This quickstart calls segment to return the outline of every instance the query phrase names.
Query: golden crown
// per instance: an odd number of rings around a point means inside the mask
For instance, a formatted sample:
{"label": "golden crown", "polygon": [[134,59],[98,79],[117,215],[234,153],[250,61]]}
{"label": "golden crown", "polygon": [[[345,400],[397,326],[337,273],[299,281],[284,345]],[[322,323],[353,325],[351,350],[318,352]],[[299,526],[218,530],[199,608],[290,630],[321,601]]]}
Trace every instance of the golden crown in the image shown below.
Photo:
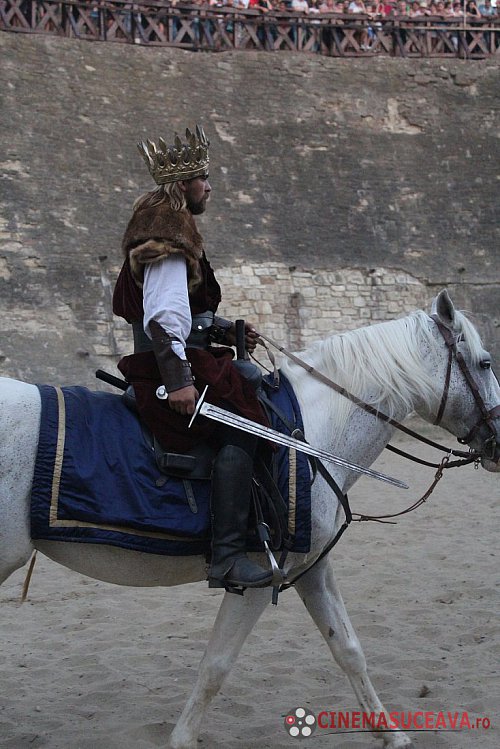
{"label": "golden crown", "polygon": [[209,159],[208,152],[209,142],[201,126],[196,125],[195,133],[186,128],[186,143],[183,143],[176,132],[173,145],[167,146],[163,138],[159,138],[158,145],[148,139],[137,144],[140,152],[153,178],[157,184],[163,184],[205,175],[208,171]]}

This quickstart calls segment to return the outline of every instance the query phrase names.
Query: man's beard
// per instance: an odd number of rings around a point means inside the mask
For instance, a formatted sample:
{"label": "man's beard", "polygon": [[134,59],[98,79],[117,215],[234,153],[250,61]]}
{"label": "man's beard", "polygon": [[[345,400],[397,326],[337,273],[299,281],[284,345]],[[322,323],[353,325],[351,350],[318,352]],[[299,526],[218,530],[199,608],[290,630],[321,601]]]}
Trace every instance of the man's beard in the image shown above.
{"label": "man's beard", "polygon": [[207,201],[205,197],[198,201],[194,201],[191,199],[187,199],[187,206],[189,211],[194,215],[199,215],[206,211],[206,203]]}

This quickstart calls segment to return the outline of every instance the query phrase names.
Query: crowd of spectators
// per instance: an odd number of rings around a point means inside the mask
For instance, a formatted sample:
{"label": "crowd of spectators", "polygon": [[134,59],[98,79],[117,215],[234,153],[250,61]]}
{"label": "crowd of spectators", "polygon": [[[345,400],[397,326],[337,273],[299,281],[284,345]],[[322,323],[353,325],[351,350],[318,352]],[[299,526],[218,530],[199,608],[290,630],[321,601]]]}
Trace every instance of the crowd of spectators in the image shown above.
{"label": "crowd of spectators", "polygon": [[304,0],[167,0],[166,5],[173,7],[201,6],[207,8],[231,7],[243,10],[253,9],[265,13],[276,10],[307,15],[322,14],[335,14],[352,15],[357,14],[374,15],[383,17],[400,16],[410,17],[427,16],[458,17],[468,16],[475,17],[498,17],[500,13],[500,2],[497,0],[498,8],[492,4],[492,0],[482,0],[478,3],[473,0],[407,0],[373,0]]}
{"label": "crowd of spectators", "polygon": [[[384,19],[429,17],[439,21],[465,20],[469,23],[479,19],[500,19],[500,0],[496,0],[497,6],[492,6],[492,0],[480,0],[479,4],[474,0],[167,0],[168,7],[177,9],[197,7],[215,10],[229,7],[241,11],[257,11],[263,15],[276,13],[304,17],[302,25],[303,34],[307,35],[314,24],[314,15],[331,15],[344,20],[339,22],[347,25],[349,21],[346,16],[358,16],[368,21],[363,29],[355,34],[361,50],[372,49],[378,33],[382,28]],[[328,48],[331,44],[331,32],[326,28],[322,33],[322,41]],[[288,33],[291,39],[295,42],[300,24],[296,24]],[[265,44],[265,30],[262,25],[257,31],[260,41]],[[266,31],[275,39],[277,26],[273,25]],[[311,49],[318,52],[321,46],[318,41]],[[232,32],[234,23],[230,22],[226,29]],[[459,45],[455,34],[452,38],[454,46]],[[205,22],[205,28],[209,28],[209,22]],[[405,41],[405,35],[403,31],[401,39]]]}
{"label": "crowd of spectators", "polygon": [[[301,35],[303,40],[311,39],[312,31],[320,22],[315,16],[332,16],[346,31],[354,25],[348,18],[357,16],[362,23],[356,23],[352,37],[361,50],[369,50],[377,46],[377,37],[391,19],[434,19],[434,25],[453,26],[459,20],[472,24],[489,19],[496,22],[500,19],[500,0],[494,6],[491,0],[385,0],[156,0],[151,6],[147,0],[130,0],[106,1],[80,0],[91,12],[81,17],[78,1],[62,11],[61,26],[65,29],[69,21],[71,34],[79,36],[88,19],[107,38],[132,37],[136,43],[161,42],[167,39],[176,43],[185,43],[186,25],[182,23],[182,17],[189,18],[189,33],[195,46],[212,39],[221,24],[227,33],[242,31],[243,18],[238,14],[234,17],[234,11],[253,11],[250,15],[269,16],[267,25],[258,21],[256,26],[257,36],[265,48],[271,48],[282,30],[294,44]],[[26,6],[26,18],[34,15],[36,23],[47,13],[46,31],[57,31],[58,23],[53,11],[47,10],[48,3],[23,0],[20,7]],[[320,35],[309,48],[313,51],[331,50],[334,32],[328,27],[323,27]],[[488,49],[493,32],[485,31],[483,35]],[[452,45],[458,50],[458,34],[451,32]],[[403,30],[399,32],[399,41],[405,44],[407,33]],[[232,17],[222,15],[223,11],[231,11]],[[153,31],[147,18],[154,19]],[[223,20],[213,20],[218,18],[217,10]],[[289,14],[291,21],[284,22]],[[213,12],[205,16],[205,10]]]}
{"label": "crowd of spectators", "polygon": [[[365,0],[304,0],[165,0],[160,4],[167,8],[178,8],[201,7],[211,9],[229,7],[242,10],[257,10],[264,14],[272,11],[289,12],[306,15],[323,14],[356,15],[361,14],[372,16],[388,17],[399,16],[411,17],[427,16],[460,17],[495,18],[500,17],[500,0],[496,0],[496,5],[492,5],[492,0],[458,0]],[[131,2],[124,2],[124,6],[136,8],[141,7],[141,0],[131,0]],[[36,5],[43,6],[43,1]],[[21,4],[29,5],[29,1]],[[95,9],[99,8],[96,2]],[[92,5],[91,0],[87,1]]]}

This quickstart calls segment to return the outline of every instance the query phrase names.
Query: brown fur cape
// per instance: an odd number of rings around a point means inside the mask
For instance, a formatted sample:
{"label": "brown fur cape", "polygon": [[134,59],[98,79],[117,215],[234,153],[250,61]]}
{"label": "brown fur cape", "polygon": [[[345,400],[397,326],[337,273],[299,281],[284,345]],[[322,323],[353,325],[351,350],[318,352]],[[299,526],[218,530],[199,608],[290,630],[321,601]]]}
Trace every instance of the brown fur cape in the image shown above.
{"label": "brown fur cape", "polygon": [[188,283],[190,292],[201,282],[201,275],[199,261],[203,252],[203,240],[197,228],[192,214],[186,209],[178,211],[173,210],[167,202],[153,207],[139,209],[134,212],[125,232],[122,244],[122,248],[125,255],[129,254],[131,271],[135,281],[142,287],[144,265],[153,262],[157,262],[174,253],[180,253],[186,258],[188,271]]}

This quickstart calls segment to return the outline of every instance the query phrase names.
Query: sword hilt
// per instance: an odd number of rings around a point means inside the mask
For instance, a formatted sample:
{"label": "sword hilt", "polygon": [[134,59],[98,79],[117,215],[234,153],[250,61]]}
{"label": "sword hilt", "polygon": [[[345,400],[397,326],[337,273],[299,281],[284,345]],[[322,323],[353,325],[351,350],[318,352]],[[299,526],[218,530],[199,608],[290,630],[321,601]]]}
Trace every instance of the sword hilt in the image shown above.
{"label": "sword hilt", "polygon": [[196,404],[195,410],[188,425],[188,429],[191,428],[194,421],[198,415],[204,402],[205,397],[208,389],[208,385],[206,385]]}
{"label": "sword hilt", "polygon": [[235,322],[236,351],[238,360],[246,360],[247,358],[246,350],[245,333],[245,321],[242,319],[237,319]]}
{"label": "sword hilt", "polygon": [[245,378],[256,391],[261,387],[262,381],[262,374],[259,368],[250,361],[246,348],[246,335],[245,320],[238,318],[235,322],[235,331],[236,343],[237,359],[233,361],[233,365],[239,372],[241,376]]}

